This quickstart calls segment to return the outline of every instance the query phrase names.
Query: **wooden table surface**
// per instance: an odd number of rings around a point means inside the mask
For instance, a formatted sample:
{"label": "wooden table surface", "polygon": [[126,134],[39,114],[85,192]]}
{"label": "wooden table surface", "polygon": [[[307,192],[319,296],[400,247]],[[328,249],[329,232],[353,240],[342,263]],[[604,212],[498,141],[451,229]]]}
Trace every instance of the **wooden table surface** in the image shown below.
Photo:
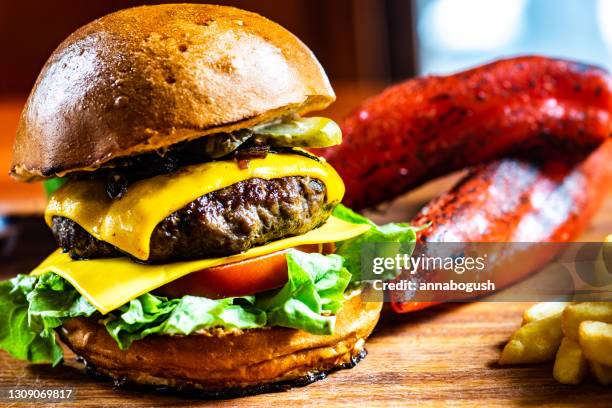
{"label": "wooden table surface", "polygon": [[[124,406],[135,407],[208,405],[237,406],[269,406],[277,404],[320,406],[337,405],[476,406],[573,406],[612,407],[612,387],[605,388],[590,380],[579,386],[564,386],[553,381],[551,363],[510,368],[497,366],[500,348],[520,323],[521,315],[527,304],[475,302],[461,305],[446,305],[416,313],[401,316],[385,313],[367,344],[368,357],[354,368],[333,373],[326,379],[302,388],[226,401],[199,401],[116,388],[109,382],[95,380],[86,376],[72,353],[67,351],[65,365],[54,369],[46,366],[34,366],[13,360],[4,352],[0,351],[0,387],[68,387],[76,390],[75,400],[62,405],[83,407]],[[452,183],[452,177],[426,186],[412,193],[386,209],[386,213],[370,214],[377,219],[405,219],[439,190]],[[23,208],[23,196],[30,202],[26,212],[39,211],[44,201],[39,188],[30,186],[22,196],[18,186],[0,175],[0,202],[13,202],[0,208]],[[583,236],[582,241],[599,240],[612,231],[612,195]],[[19,102],[4,103],[0,102],[0,133],[6,132],[9,127],[6,123],[16,123]],[[3,157],[1,173],[7,168],[6,140],[0,153]],[[350,107],[346,104],[340,106],[333,117],[345,112]],[[14,406],[28,406],[22,403]]]}

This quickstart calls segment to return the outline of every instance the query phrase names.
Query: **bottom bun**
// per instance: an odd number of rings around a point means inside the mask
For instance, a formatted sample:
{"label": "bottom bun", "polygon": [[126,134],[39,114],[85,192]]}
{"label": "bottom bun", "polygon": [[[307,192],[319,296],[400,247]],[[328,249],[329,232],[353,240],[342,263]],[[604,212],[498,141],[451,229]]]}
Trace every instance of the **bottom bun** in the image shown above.
{"label": "bottom bun", "polygon": [[190,392],[209,397],[227,397],[264,392],[304,385],[325,377],[325,373],[341,368],[353,367],[365,354],[364,344],[378,320],[382,304],[378,302],[366,302],[361,292],[355,292],[345,303],[337,314],[334,335],[314,335],[300,330],[276,327],[272,328],[244,330],[211,330],[187,336],[151,336],[135,342],[126,350],[120,350],[105,328],[94,319],[77,318],[66,321],[59,331],[62,341],[81,358],[92,372],[110,377],[118,384],[146,385],[158,388]]}

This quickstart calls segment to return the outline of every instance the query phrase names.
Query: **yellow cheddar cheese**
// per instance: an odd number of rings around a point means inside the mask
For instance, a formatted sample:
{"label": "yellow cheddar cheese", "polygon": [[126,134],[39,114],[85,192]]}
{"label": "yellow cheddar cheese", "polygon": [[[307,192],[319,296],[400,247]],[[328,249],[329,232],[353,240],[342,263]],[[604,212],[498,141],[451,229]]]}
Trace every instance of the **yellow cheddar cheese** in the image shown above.
{"label": "yellow cheddar cheese", "polygon": [[151,235],[157,224],[169,215],[201,196],[251,178],[271,179],[292,176],[307,176],[321,180],[327,187],[327,201],[331,203],[340,203],[344,194],[344,184],[334,169],[321,158],[321,161],[295,154],[269,154],[264,158],[250,160],[248,167],[241,169],[235,161],[219,161],[187,166],[175,172],[138,181],[132,184],[124,196],[119,199],[111,200],[106,195],[104,182],[99,180],[70,181],[52,195],[45,212],[45,221],[50,225],[54,216],[66,217],[77,223],[95,238],[109,243],[138,259],[147,260],[149,256]]}
{"label": "yellow cheddar cheese", "polygon": [[69,255],[58,250],[52,254],[30,274],[35,275],[50,272],[56,273],[68,281],[101,313],[105,314],[140,296],[190,273],[212,267],[236,262],[305,244],[313,244],[343,241],[360,235],[370,229],[370,225],[349,223],[332,216],[324,225],[299,236],[295,236],[271,242],[265,245],[253,248],[243,253],[227,257],[181,262],[159,265],[147,265],[136,263],[126,257],[109,259],[81,260],[72,260]]}

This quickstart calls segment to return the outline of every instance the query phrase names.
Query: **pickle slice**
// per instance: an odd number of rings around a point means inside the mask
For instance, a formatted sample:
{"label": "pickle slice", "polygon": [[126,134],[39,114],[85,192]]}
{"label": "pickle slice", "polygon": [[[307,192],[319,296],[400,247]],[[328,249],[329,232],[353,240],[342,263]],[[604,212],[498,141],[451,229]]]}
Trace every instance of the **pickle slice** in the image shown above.
{"label": "pickle slice", "polygon": [[319,148],[332,146],[340,144],[342,140],[342,134],[340,128],[335,122],[330,119],[322,117],[309,117],[286,120],[278,123],[259,126],[252,129],[256,137],[271,146],[284,147],[308,147]]}

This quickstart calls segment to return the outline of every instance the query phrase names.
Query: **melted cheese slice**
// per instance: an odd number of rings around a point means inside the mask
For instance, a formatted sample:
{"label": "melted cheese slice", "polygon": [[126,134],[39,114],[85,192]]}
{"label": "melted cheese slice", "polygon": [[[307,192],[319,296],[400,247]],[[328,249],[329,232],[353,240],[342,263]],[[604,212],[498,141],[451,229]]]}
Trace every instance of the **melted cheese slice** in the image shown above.
{"label": "melted cheese slice", "polygon": [[126,257],[110,259],[82,260],[78,261],[72,260],[69,255],[58,250],[52,254],[30,274],[35,275],[50,272],[56,273],[68,281],[101,313],[105,314],[140,296],[190,273],[212,267],[232,263],[305,244],[313,244],[343,241],[360,235],[370,229],[370,225],[349,223],[332,216],[324,225],[303,235],[286,238],[253,248],[243,253],[227,257],[182,262],[160,265],[147,265],[135,263]]}
{"label": "melted cheese slice", "polygon": [[52,195],[45,213],[46,223],[51,226],[52,217],[61,216],[73,220],[95,238],[109,243],[138,259],[147,260],[149,256],[151,235],[157,224],[169,215],[201,196],[251,178],[271,179],[292,176],[309,176],[320,180],[327,186],[327,201],[331,203],[340,203],[344,194],[344,184],[334,169],[322,159],[318,161],[301,155],[291,154],[268,154],[264,159],[251,159],[246,169],[240,169],[235,161],[219,161],[187,166],[171,174],[157,176],[135,182],[129,187],[127,192],[121,199],[111,200],[106,195],[104,182],[97,180],[72,181],[66,184]]}

